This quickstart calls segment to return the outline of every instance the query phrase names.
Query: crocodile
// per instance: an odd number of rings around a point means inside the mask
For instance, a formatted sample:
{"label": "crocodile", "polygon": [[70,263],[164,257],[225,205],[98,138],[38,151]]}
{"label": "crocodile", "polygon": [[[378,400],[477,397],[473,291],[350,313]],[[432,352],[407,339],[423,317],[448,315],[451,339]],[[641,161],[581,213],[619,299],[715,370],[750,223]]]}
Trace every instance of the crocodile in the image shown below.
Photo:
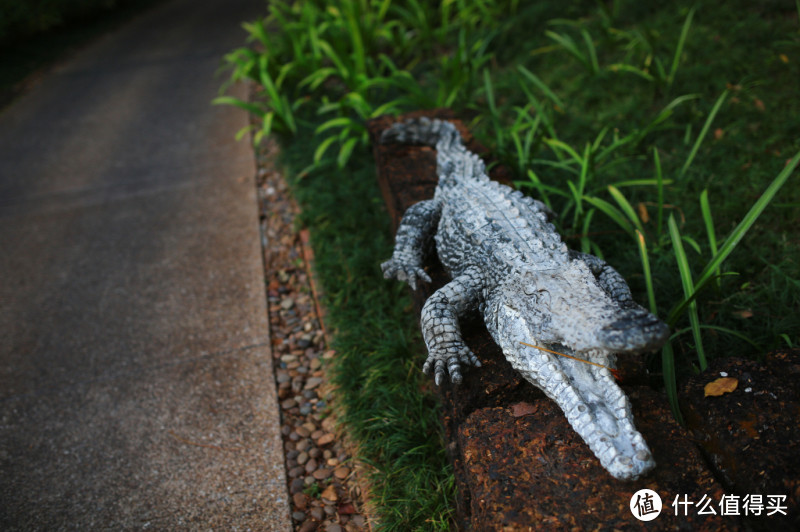
{"label": "crocodile", "polygon": [[627,283],[617,271],[598,257],[568,249],[551,222],[554,214],[544,203],[489,179],[484,161],[466,148],[460,134],[452,122],[424,117],[396,123],[383,131],[379,142],[433,145],[437,153],[438,183],[433,198],[414,204],[406,211],[397,230],[392,258],[381,265],[385,278],[406,281],[415,290],[419,281],[432,282],[423,266],[432,245],[452,280],[429,297],[422,309],[420,323],[428,354],[422,371],[433,374],[438,387],[448,375],[454,384],[462,383],[462,366],[480,367],[480,361],[464,343],[458,319],[476,308],[482,315],[488,330],[513,368],[558,404],[573,427],[612,477],[632,481],[655,467],[655,462],[642,434],[635,428],[630,401],[612,376],[618,353],[646,353],[661,347],[669,336],[668,326],[634,301]]}

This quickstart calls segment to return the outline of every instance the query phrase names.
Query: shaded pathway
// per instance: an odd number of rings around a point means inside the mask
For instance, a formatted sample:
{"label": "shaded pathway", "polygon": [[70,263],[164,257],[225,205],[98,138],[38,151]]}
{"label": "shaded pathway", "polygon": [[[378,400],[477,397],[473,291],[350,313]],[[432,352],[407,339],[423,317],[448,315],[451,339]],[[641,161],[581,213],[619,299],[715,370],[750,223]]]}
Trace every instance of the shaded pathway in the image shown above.
{"label": "shaded pathway", "polygon": [[289,529],[288,508],[268,336],[251,149],[232,137],[248,118],[242,113],[209,105],[222,80],[214,77],[222,55],[245,40],[239,22],[256,17],[265,7],[260,0],[175,0],[151,10],[113,34],[103,38],[44,78],[38,87],[0,114],[0,471],[0,529],[186,527]]}

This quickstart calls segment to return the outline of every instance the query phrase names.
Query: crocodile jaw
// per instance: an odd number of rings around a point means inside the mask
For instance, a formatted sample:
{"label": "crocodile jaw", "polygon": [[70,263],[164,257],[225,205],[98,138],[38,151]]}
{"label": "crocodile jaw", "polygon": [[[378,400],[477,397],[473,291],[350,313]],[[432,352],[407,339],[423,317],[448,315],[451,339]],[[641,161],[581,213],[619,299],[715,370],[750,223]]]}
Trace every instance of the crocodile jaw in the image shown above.
{"label": "crocodile jaw", "polygon": [[[607,369],[524,346],[519,342],[536,343],[524,321],[516,312],[506,307],[502,317],[496,322],[499,328],[489,327],[490,331],[513,367],[559,405],[573,428],[584,440],[610,474],[619,480],[634,480],[651,470],[655,465],[652,455],[642,436],[634,427],[630,402]],[[555,346],[554,350],[601,364],[605,366],[613,366],[613,358],[598,350],[577,354],[562,346]]]}

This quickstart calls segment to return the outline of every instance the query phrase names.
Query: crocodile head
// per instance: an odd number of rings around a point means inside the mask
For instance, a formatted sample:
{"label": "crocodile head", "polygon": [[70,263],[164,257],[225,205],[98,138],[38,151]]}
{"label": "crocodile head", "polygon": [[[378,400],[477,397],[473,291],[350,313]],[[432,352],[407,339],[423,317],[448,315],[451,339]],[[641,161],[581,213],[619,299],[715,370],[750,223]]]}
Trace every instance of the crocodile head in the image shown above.
{"label": "crocodile head", "polygon": [[[641,434],[634,427],[630,402],[617,384],[609,369],[614,367],[617,353],[639,353],[658,349],[666,340],[669,332],[667,326],[647,311],[631,301],[619,303],[608,295],[582,260],[571,260],[564,269],[541,271],[529,269],[498,287],[487,300],[490,332],[514,368],[532,383],[541,389],[561,407],[570,423],[609,472],[618,479],[634,480],[656,465]],[[522,342],[532,344],[577,358],[581,361],[525,346]]]}

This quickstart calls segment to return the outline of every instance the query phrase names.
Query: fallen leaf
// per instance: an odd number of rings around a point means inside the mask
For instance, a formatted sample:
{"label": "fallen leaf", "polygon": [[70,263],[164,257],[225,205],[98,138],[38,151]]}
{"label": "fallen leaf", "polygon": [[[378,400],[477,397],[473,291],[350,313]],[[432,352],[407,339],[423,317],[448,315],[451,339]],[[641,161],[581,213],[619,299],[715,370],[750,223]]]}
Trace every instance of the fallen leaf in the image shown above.
{"label": "fallen leaf", "polygon": [[734,315],[740,318],[745,319],[751,318],[754,315],[752,311],[753,310],[747,309],[739,311],[733,312]]}
{"label": "fallen leaf", "polygon": [[721,377],[707,384],[704,389],[704,396],[707,397],[711,396],[716,397],[734,391],[738,386],[738,379],[731,377]]}
{"label": "fallen leaf", "polygon": [[724,135],[724,130],[721,128],[717,128],[714,133],[715,140],[721,140]]}
{"label": "fallen leaf", "polygon": [[535,413],[538,409],[537,407],[529,403],[525,402],[520,402],[511,406],[512,410],[512,417],[519,417],[530,414]]}
{"label": "fallen leaf", "polygon": [[321,493],[321,497],[328,500],[332,502],[336,502],[338,500],[338,496],[335,488],[333,484],[331,484]]}
{"label": "fallen leaf", "polygon": [[337,510],[340,515],[351,515],[357,512],[355,508],[352,504],[348,503],[344,503],[344,504],[338,506]]}
{"label": "fallen leaf", "polygon": [[789,61],[788,57],[784,54],[780,54],[779,56],[782,62],[787,63],[788,65]]}

